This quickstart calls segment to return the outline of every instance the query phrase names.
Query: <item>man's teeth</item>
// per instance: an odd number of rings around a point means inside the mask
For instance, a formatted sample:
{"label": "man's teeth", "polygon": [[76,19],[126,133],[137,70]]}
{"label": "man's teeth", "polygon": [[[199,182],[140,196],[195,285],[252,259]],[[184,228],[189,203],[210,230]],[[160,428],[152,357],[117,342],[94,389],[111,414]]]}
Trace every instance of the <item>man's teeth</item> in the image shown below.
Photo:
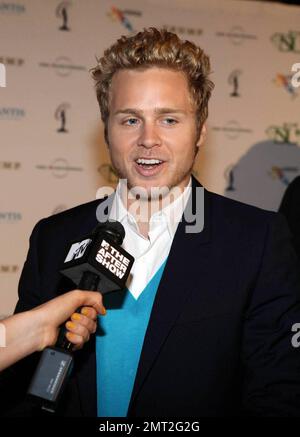
{"label": "man's teeth", "polygon": [[159,164],[163,162],[163,161],[156,159],[138,159],[135,161],[139,164],[145,164],[150,165]]}

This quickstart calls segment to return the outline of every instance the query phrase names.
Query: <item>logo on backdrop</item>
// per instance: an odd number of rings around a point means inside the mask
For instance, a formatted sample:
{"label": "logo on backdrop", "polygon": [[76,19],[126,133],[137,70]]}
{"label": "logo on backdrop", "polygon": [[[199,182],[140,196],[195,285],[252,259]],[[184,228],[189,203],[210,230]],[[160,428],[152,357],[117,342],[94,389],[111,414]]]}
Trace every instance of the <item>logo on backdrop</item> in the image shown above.
{"label": "logo on backdrop", "polygon": [[15,58],[10,56],[6,56],[0,55],[0,63],[5,64],[6,67],[14,66],[16,67],[20,67],[24,65],[25,60],[22,58]]}
{"label": "logo on backdrop", "polygon": [[0,13],[8,14],[12,14],[19,15],[26,12],[26,10],[25,5],[17,3],[1,2],[0,3]]}
{"label": "logo on backdrop", "polygon": [[244,43],[248,40],[257,40],[257,36],[254,34],[246,33],[242,27],[237,25],[232,27],[229,32],[219,31],[216,32],[216,36],[219,37],[228,38],[230,42],[234,45],[240,45]]}
{"label": "logo on backdrop", "polygon": [[179,35],[195,36],[199,36],[203,34],[203,29],[201,28],[194,28],[182,26],[168,25],[163,25],[162,27],[167,30],[171,32],[175,33]]}
{"label": "logo on backdrop", "polygon": [[21,119],[25,117],[26,114],[24,109],[23,108],[11,107],[0,107],[0,120],[12,120],[16,121]]}
{"label": "logo on backdrop", "polygon": [[18,272],[19,271],[19,267],[18,265],[4,264],[2,265],[0,265],[0,274],[14,274]]}
{"label": "logo on backdrop", "polygon": [[12,211],[0,211],[0,224],[13,224],[18,222],[22,220],[22,215],[20,212]]}
{"label": "logo on backdrop", "polygon": [[4,161],[0,161],[0,170],[19,170],[21,168],[21,164],[20,162]]}
{"label": "logo on backdrop", "polygon": [[296,63],[292,65],[291,71],[296,73],[292,76],[291,81],[291,85],[295,88],[296,88],[300,87],[300,63]]}
{"label": "logo on backdrop", "polygon": [[285,33],[277,32],[270,36],[271,41],[279,51],[284,52],[300,53],[300,32],[298,31],[289,31]]}
{"label": "logo on backdrop", "polygon": [[39,62],[39,66],[43,68],[47,68],[54,69],[58,76],[63,77],[65,77],[70,76],[73,71],[86,71],[87,69],[85,66],[73,64],[71,59],[69,57],[65,56],[61,56],[56,58],[53,62],[49,62],[43,61]]}
{"label": "logo on backdrop", "polygon": [[57,128],[57,132],[62,133],[67,133],[68,131],[66,128],[66,113],[69,108],[70,108],[70,104],[66,103],[61,103],[57,108],[55,112],[55,119],[59,121],[60,125],[58,129]]}
{"label": "logo on backdrop", "polygon": [[64,31],[70,31],[69,22],[68,10],[72,3],[69,1],[62,1],[64,2],[60,2],[56,8],[56,17],[58,17],[62,22],[60,28],[59,26],[59,30]]}
{"label": "logo on backdrop", "polygon": [[140,17],[142,16],[142,12],[137,10],[122,10],[116,7],[117,6],[112,6],[110,10],[107,14],[113,22],[118,22],[131,33],[136,31],[135,30],[131,19],[127,18],[130,16]]}
{"label": "logo on backdrop", "polygon": [[280,87],[286,91],[292,98],[295,98],[297,95],[296,90],[292,84],[291,82],[292,76],[293,75],[286,75],[279,73],[277,73],[275,78],[273,80],[274,84],[278,87]]}
{"label": "logo on backdrop", "polygon": [[288,186],[290,183],[295,177],[299,172],[299,168],[297,167],[284,167],[272,166],[271,171],[270,169],[268,173],[272,179],[281,181],[283,185]]}
{"label": "logo on backdrop", "polygon": [[227,126],[216,126],[212,127],[212,130],[219,132],[224,132],[225,136],[230,140],[234,140],[240,137],[240,135],[251,133],[253,132],[252,129],[246,128],[241,127],[239,123],[235,120],[231,120],[225,125]]}
{"label": "logo on backdrop", "polygon": [[234,177],[235,165],[232,164],[226,168],[224,174],[225,179],[227,183],[226,186],[225,191],[235,191],[235,187],[234,184],[235,180]]}
{"label": "logo on backdrop", "polygon": [[36,169],[41,170],[47,171],[51,171],[52,175],[56,178],[65,178],[68,174],[70,172],[79,172],[83,171],[83,167],[77,167],[69,165],[68,161],[66,159],[62,158],[57,158],[49,165],[40,164],[36,165]]}
{"label": "logo on backdrop", "polygon": [[232,90],[230,94],[231,97],[240,97],[239,88],[240,83],[239,80],[241,74],[242,74],[241,70],[235,69],[237,70],[232,71],[229,76],[228,79],[228,84],[232,86]]}
{"label": "logo on backdrop", "polygon": [[108,164],[103,164],[98,168],[98,172],[104,177],[107,182],[112,183],[117,183],[118,181],[118,176],[113,168],[111,164],[107,163]]}
{"label": "logo on backdrop", "polygon": [[287,144],[285,143],[292,144],[299,144],[298,142],[300,138],[300,130],[297,123],[282,123],[284,124],[280,126],[278,125],[274,125],[270,126],[266,129],[266,133],[269,138],[273,141],[278,144],[282,143]]}

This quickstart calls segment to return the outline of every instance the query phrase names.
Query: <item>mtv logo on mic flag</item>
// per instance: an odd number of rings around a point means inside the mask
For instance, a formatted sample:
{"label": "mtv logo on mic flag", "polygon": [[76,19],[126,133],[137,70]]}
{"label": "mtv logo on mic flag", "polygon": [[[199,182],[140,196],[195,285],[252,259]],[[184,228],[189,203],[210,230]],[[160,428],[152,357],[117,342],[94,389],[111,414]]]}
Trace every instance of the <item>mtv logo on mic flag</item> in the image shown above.
{"label": "mtv logo on mic flag", "polygon": [[0,347],[6,347],[6,328],[4,324],[0,323]]}
{"label": "mtv logo on mic flag", "polygon": [[84,241],[74,243],[71,247],[64,262],[69,262],[69,261],[83,257],[84,254],[87,248],[91,242],[93,240],[89,239],[82,240]]}

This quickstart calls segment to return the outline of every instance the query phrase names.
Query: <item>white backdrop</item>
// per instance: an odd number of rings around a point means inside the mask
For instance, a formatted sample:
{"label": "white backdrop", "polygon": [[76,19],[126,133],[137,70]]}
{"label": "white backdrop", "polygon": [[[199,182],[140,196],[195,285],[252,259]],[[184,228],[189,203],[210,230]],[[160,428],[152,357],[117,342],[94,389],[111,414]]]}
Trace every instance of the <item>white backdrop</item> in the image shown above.
{"label": "white backdrop", "polygon": [[103,138],[103,130],[89,69],[95,65],[95,57],[120,36],[150,26],[166,27],[178,33],[182,38],[193,40],[203,47],[211,57],[213,72],[212,78],[216,85],[210,105],[207,142],[200,152],[195,168],[195,174],[208,189],[268,209],[277,210],[284,191],[291,180],[300,173],[300,103],[300,88],[293,88],[290,83],[292,65],[300,61],[300,8],[252,1],[160,0],[135,1],[81,0],[64,1],[50,0],[22,0],[14,2],[0,1],[0,62],[6,66],[6,88],[0,88],[0,126],[1,132],[0,183],[1,188],[0,219],[1,250],[0,257],[0,317],[11,313],[17,300],[17,285],[28,247],[28,239],[33,226],[40,218],[95,198],[97,188],[103,185],[115,185],[115,177],[111,169]]}

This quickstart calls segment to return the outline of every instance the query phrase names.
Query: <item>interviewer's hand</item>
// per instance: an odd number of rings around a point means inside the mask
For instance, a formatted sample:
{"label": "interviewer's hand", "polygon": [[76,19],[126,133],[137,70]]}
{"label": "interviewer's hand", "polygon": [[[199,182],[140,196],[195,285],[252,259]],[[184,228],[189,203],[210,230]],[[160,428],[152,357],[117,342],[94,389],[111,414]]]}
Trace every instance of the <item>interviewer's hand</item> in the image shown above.
{"label": "interviewer's hand", "polygon": [[[80,349],[89,338],[91,333],[94,333],[96,329],[96,320],[97,314],[105,315],[106,311],[102,303],[102,297],[100,293],[93,291],[88,291],[74,290],[58,297],[29,311],[16,314],[0,322],[2,329],[0,332],[5,338],[6,347],[1,347],[0,362],[0,371],[28,355],[36,351],[40,351],[47,347],[55,344],[59,333],[59,327],[71,317],[73,325],[67,325],[68,332],[66,337],[74,344],[76,349]],[[74,313],[78,307],[82,307],[82,314]]]}
{"label": "interviewer's hand", "polygon": [[[47,346],[51,346],[55,344],[57,339],[60,325],[65,322],[67,330],[66,336],[68,340],[74,344],[74,349],[79,349],[83,347],[84,343],[88,341],[92,333],[95,333],[97,325],[96,321],[98,314],[105,315],[106,311],[102,303],[102,297],[100,293],[93,291],[75,290],[64,294],[32,310],[39,313],[40,320],[44,322],[44,334],[41,339],[39,350],[43,349]],[[78,307],[83,307],[80,314],[75,312]],[[69,318],[70,321],[66,322]]]}

